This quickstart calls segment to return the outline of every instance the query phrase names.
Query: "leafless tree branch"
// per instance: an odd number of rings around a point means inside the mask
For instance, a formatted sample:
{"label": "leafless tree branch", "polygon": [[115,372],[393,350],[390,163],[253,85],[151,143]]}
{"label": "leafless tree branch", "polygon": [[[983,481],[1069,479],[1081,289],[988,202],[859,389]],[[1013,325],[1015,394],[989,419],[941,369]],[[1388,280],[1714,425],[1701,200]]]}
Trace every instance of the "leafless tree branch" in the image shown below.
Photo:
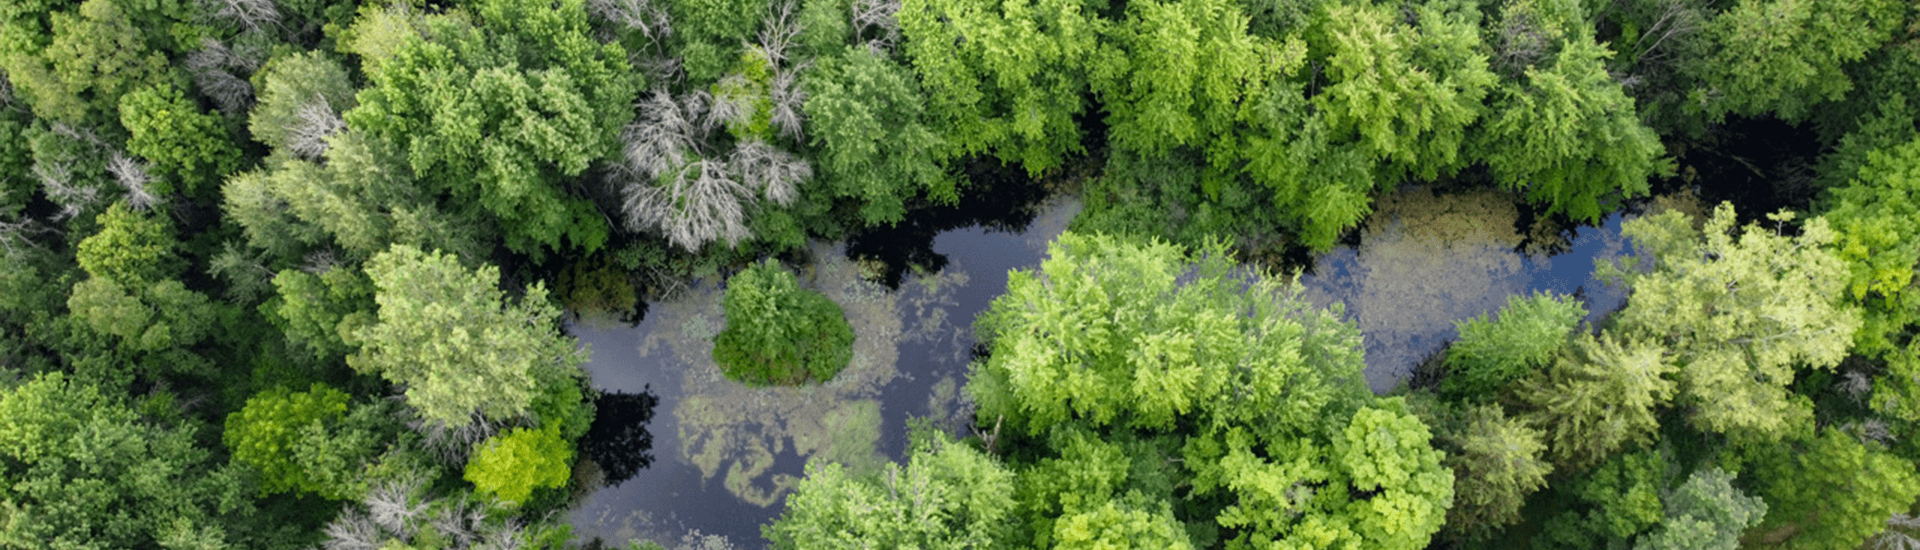
{"label": "leafless tree branch", "polygon": [[147,169],[147,164],[118,151],[113,151],[106,166],[108,171],[115,176],[116,181],[127,191],[127,198],[129,205],[141,210],[150,210],[161,201],[147,189],[152,180]]}
{"label": "leafless tree branch", "polygon": [[313,100],[303,105],[296,113],[296,120],[287,133],[287,147],[290,152],[309,159],[321,160],[328,147],[328,139],[346,128],[343,119],[330,105],[324,96],[316,94]]}
{"label": "leafless tree branch", "polygon": [[803,160],[782,149],[758,140],[749,140],[739,144],[732,153],[730,163],[740,179],[747,187],[760,190],[767,199],[781,205],[791,204],[798,196],[798,185],[812,176],[811,167]]}

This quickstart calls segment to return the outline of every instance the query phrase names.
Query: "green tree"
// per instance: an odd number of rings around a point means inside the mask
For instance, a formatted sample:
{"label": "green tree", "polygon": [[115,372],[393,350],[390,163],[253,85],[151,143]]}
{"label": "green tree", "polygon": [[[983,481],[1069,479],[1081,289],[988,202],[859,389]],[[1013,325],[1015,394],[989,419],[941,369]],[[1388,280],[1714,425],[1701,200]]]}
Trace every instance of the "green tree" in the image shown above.
{"label": "green tree", "polygon": [[75,261],[91,275],[124,284],[155,282],[176,277],[184,267],[176,255],[177,242],[171,226],[165,218],[135,211],[124,203],[115,203],[95,219],[100,231],[80,241],[77,248]]}
{"label": "green tree", "polygon": [[1709,114],[1718,117],[1730,112],[1749,116],[1770,111],[1789,121],[1805,118],[1814,105],[1839,99],[1854,86],[1842,68],[1845,63],[1857,61],[1888,40],[1901,23],[1906,4],[1896,0],[1855,0],[1835,2],[1817,2],[1806,0],[1747,0],[1712,18],[1704,31],[1715,45],[1709,57],[1699,60],[1695,70],[1709,87],[1695,93],[1694,101],[1705,103]]}
{"label": "green tree", "polygon": [[[978,405],[978,420],[1033,435],[1071,425],[1114,433],[1160,433],[1178,436],[1179,480],[1192,485],[1190,496],[1175,507],[1182,521],[1212,526],[1231,548],[1262,547],[1275,543],[1315,546],[1360,545],[1383,548],[1419,548],[1439,527],[1453,495],[1452,476],[1442,466],[1427,429],[1398,399],[1376,401],[1362,385],[1358,334],[1334,312],[1312,309],[1288,284],[1236,272],[1220,243],[1192,255],[1165,242],[1130,243],[1103,236],[1066,233],[1053,243],[1039,271],[1010,273],[1007,293],[995,300],[977,324],[992,353],[974,368],[967,387]],[[1323,487],[1310,497],[1293,489],[1301,485]]]}
{"label": "green tree", "polygon": [[493,420],[527,416],[537,395],[545,385],[570,383],[584,357],[572,340],[558,333],[559,311],[549,303],[543,284],[532,284],[518,303],[509,303],[498,286],[498,268],[466,269],[452,256],[437,252],[426,253],[410,246],[398,245],[368,260],[364,268],[376,287],[377,321],[354,330],[351,339],[362,347],[347,360],[355,369],[406,386],[407,401],[427,419],[455,426],[467,426],[475,412]]}
{"label": "green tree", "polygon": [[508,430],[482,444],[467,465],[464,477],[482,493],[494,495],[504,501],[518,504],[525,503],[534,490],[541,488],[556,488],[566,485],[570,477],[570,469],[573,462],[573,448],[569,441],[562,438],[559,425],[550,425],[542,429],[516,428]]}
{"label": "green tree", "polygon": [[0,484],[0,510],[6,510],[7,521],[0,523],[0,545],[25,548],[107,549],[112,548],[221,548],[228,539],[227,522],[252,510],[241,493],[242,483],[234,471],[215,467],[206,450],[195,446],[196,430],[192,424],[174,424],[145,417],[95,388],[53,372],[0,391]]}
{"label": "green tree", "polygon": [[1541,431],[1527,425],[1525,419],[1508,417],[1498,405],[1478,405],[1466,410],[1458,431],[1441,430],[1435,437],[1451,446],[1445,462],[1455,473],[1455,499],[1448,513],[1447,525],[1449,529],[1474,538],[1522,521],[1521,509],[1529,495],[1546,487],[1546,477],[1554,467],[1542,458],[1546,449]]}
{"label": "green tree", "polygon": [[1072,0],[1012,1],[1000,0],[913,0],[903,2],[897,16],[907,40],[902,47],[927,94],[929,119],[947,145],[939,154],[947,158],[976,154],[991,154],[1005,162],[1017,162],[1034,174],[1060,165],[1067,153],[1080,150],[1080,129],[1074,118],[1085,111],[1091,58],[1100,50],[1100,34],[1107,24],[1097,16],[1106,3]]}
{"label": "green tree", "polygon": [[1755,534],[1764,542],[1779,543],[1782,548],[1836,550],[1857,548],[1869,537],[1882,530],[1891,514],[1906,512],[1920,494],[1920,474],[1916,474],[1913,463],[1882,451],[1876,443],[1864,443],[1842,430],[1828,428],[1824,433],[1787,444],[1767,444],[1750,446],[1754,472],[1770,510]]}
{"label": "green tree", "polygon": [[[218,116],[206,113],[184,98],[178,90],[167,83],[128,92],[119,101],[120,122],[131,133],[127,143],[128,151],[154,162],[163,174],[178,179],[185,193],[193,195],[236,169],[241,161],[241,155]],[[171,189],[171,185],[156,185],[153,193],[165,196]]]}
{"label": "green tree", "polygon": [[[483,0],[468,13],[427,15],[417,31],[404,26],[397,36],[375,32],[396,17],[377,10],[362,14],[352,47],[363,55],[371,85],[357,94],[358,106],[345,115],[349,127],[403,148],[412,176],[461,205],[476,205],[498,222],[510,249],[535,254],[567,243],[591,251],[603,244],[610,228],[588,200],[568,192],[563,183],[596,163],[616,158],[621,128],[631,119],[637,85],[619,44],[601,44],[590,36],[582,0],[547,2],[524,0]],[[394,43],[367,43],[388,38]]]}
{"label": "green tree", "polygon": [[1517,397],[1532,408],[1522,416],[1544,432],[1558,464],[1577,468],[1596,463],[1626,445],[1647,440],[1658,426],[1657,410],[1674,396],[1675,383],[1665,377],[1675,370],[1660,348],[1641,342],[1622,343],[1612,336],[1581,335],[1557,358],[1552,367],[1525,380],[1517,391]]}
{"label": "green tree", "polygon": [[1327,113],[1327,129],[1335,139],[1352,139],[1366,156],[1385,165],[1379,174],[1389,187],[1404,173],[1430,180],[1464,167],[1470,159],[1462,154],[1468,128],[1487,110],[1483,102],[1497,78],[1488,68],[1478,35],[1479,14],[1464,3],[1432,2],[1407,6],[1417,23],[1409,24],[1398,8],[1384,3],[1329,3],[1313,18],[1308,42],[1310,59],[1324,59],[1327,84],[1313,99],[1314,105]]}
{"label": "green tree", "polygon": [[726,326],[714,339],[714,358],[729,379],[755,385],[794,385],[810,381],[825,382],[845,368],[852,358],[853,332],[839,305],[818,292],[800,288],[794,275],[771,259],[751,266],[729,279],[722,305],[728,319]]}
{"label": "green tree", "polygon": [[1638,451],[1615,455],[1579,479],[1555,488],[1568,508],[1549,519],[1533,540],[1534,545],[1545,548],[1623,547],[1637,536],[1660,524],[1667,514],[1662,497],[1672,465],[1660,450],[1645,449]]}
{"label": "green tree", "polygon": [[1767,513],[1767,503],[1761,498],[1747,495],[1732,485],[1733,475],[1717,468],[1707,468],[1693,473],[1684,484],[1663,497],[1666,515],[1659,525],[1635,542],[1634,550],[1734,550],[1739,547],[1739,537],[1748,528],[1758,525]]}
{"label": "green tree", "polygon": [[52,2],[27,2],[0,15],[0,45],[0,65],[38,117],[71,124],[109,123],[122,95],[146,84],[162,82],[167,74],[167,62],[163,53],[152,49],[145,34],[163,26],[141,27],[118,0],[88,0],[69,10],[54,11]]}
{"label": "green tree", "polygon": [[1542,292],[1529,297],[1513,296],[1494,321],[1484,314],[1455,324],[1461,337],[1448,348],[1445,362],[1449,372],[1441,388],[1452,399],[1496,400],[1502,388],[1551,363],[1557,351],[1567,345],[1568,338],[1586,312],[1577,301]]}
{"label": "green tree", "polygon": [[1624,198],[1648,194],[1648,178],[1672,171],[1658,136],[1637,117],[1634,103],[1602,63],[1614,53],[1595,39],[1576,2],[1541,1],[1508,2],[1496,26],[1502,64],[1517,75],[1496,87],[1489,102],[1491,111],[1484,127],[1475,133],[1474,154],[1484,159],[1500,186],[1524,193],[1534,203],[1576,219],[1595,222]]}
{"label": "green tree", "polygon": [[353,349],[346,339],[360,326],[371,321],[375,305],[373,299],[375,292],[371,280],[360,270],[335,266],[317,275],[294,269],[283,270],[274,276],[272,283],[277,292],[276,298],[263,306],[263,310],[281,329],[290,344],[312,352],[318,360],[340,359]]}
{"label": "green tree", "polygon": [[857,476],[838,463],[814,462],[790,496],[780,518],[762,529],[772,548],[784,550],[849,548],[906,549],[1016,548],[1007,527],[1013,507],[1014,474],[1004,465],[972,447],[938,438],[916,447],[908,454],[906,467],[891,463],[878,475]]}
{"label": "green tree", "polygon": [[367,491],[362,471],[381,449],[381,434],[376,431],[379,416],[387,412],[371,406],[354,407],[350,412],[348,394],[316,382],[307,392],[293,392],[283,388],[273,388],[250,397],[243,408],[226,418],[224,442],[233,453],[233,460],[258,470],[263,476],[262,491],[267,494],[285,493],[314,494],[333,500],[356,500]]}
{"label": "green tree", "polygon": [[908,69],[859,47],[850,47],[840,55],[821,59],[816,67],[805,74],[809,95],[804,105],[809,122],[812,144],[820,149],[821,180],[835,198],[855,200],[861,222],[867,225],[892,224],[901,221],[910,202],[923,193],[930,202],[954,203],[958,198],[956,182],[934,158],[945,147],[941,137],[925,124],[926,100]]}
{"label": "green tree", "polygon": [[[1786,388],[1802,365],[1830,369],[1844,357],[1861,322],[1858,310],[1843,302],[1848,266],[1826,247],[1835,236],[1822,217],[1805,222],[1798,236],[1788,237],[1752,225],[1736,232],[1733,208],[1723,203],[1699,230],[1680,212],[1667,212],[1626,222],[1622,232],[1636,242],[1642,256],[1601,265],[1601,277],[1623,282],[1634,290],[1629,305],[1616,315],[1619,337],[1671,350],[1678,368],[1680,401],[1691,409],[1690,422],[1703,431],[1775,438],[1811,414],[1811,404],[1791,396]],[[1768,216],[1779,224],[1794,219],[1791,211]]]}
{"label": "green tree", "polygon": [[1886,149],[1869,152],[1867,161],[1845,186],[1831,190],[1831,207],[1825,214],[1837,235],[1833,247],[1849,268],[1847,287],[1849,297],[1863,306],[1864,324],[1854,340],[1860,353],[1881,354],[1896,350],[1896,342],[1920,317],[1920,289],[1911,284],[1920,261],[1920,232],[1912,228],[1912,221],[1920,218],[1920,139]]}

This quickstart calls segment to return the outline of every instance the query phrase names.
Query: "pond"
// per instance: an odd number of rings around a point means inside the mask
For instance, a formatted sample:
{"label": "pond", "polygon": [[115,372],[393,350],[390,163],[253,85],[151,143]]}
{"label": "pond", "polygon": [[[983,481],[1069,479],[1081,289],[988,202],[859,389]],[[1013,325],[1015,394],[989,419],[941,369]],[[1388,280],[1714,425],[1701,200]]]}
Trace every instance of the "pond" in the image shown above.
{"label": "pond", "polygon": [[[803,282],[843,305],[856,334],[854,359],[847,369],[827,384],[800,388],[748,388],[722,379],[712,361],[710,340],[724,325],[717,288],[707,283],[651,304],[638,326],[583,322],[569,328],[594,354],[586,369],[600,390],[657,397],[656,415],[626,414],[651,434],[651,455],[630,479],[584,494],[570,513],[577,534],[618,548],[635,539],[677,542],[688,531],[724,535],[740,548],[762,547],[759,527],[776,517],[786,494],[813,457],[869,468],[902,457],[910,418],[925,418],[950,431],[965,433],[970,409],[961,392],[973,344],[972,321],[1004,288],[1008,270],[1034,268],[1080,207],[1072,198],[1043,202],[1014,223],[930,231],[931,242],[912,254],[918,263],[942,266],[935,272],[902,271],[883,262],[848,260],[848,244],[815,244]],[[1510,295],[1540,291],[1581,295],[1592,305],[1590,320],[1618,307],[1624,296],[1590,279],[1595,259],[1616,256],[1625,248],[1619,236],[1621,214],[1610,215],[1600,226],[1561,231],[1541,228],[1531,240],[1518,229],[1521,212],[1503,195],[1481,191],[1442,196],[1410,187],[1381,199],[1357,243],[1319,256],[1301,280],[1309,299],[1322,305],[1340,302],[1363,332],[1369,384],[1380,393],[1406,382],[1417,364],[1455,336],[1454,322],[1497,309]],[[871,281],[897,278],[897,289]]]}

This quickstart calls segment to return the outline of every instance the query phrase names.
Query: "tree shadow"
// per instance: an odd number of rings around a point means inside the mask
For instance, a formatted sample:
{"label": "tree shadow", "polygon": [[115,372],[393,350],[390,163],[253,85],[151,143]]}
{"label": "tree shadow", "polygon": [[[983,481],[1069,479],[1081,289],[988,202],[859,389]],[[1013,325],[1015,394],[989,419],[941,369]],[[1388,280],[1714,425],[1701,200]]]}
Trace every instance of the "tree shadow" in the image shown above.
{"label": "tree shadow", "polygon": [[649,467],[654,459],[652,454],[653,438],[647,427],[654,415],[659,400],[649,387],[641,393],[605,392],[597,396],[595,417],[588,431],[578,444],[581,452],[600,467],[605,477],[606,486],[615,487],[632,478],[641,470]]}

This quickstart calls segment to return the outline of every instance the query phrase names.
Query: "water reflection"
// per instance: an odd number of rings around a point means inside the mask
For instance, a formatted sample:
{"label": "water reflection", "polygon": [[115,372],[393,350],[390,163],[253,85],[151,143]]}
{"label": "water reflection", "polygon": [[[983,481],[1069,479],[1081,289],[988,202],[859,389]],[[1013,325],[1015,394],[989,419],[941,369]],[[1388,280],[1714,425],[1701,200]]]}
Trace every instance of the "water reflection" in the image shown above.
{"label": "water reflection", "polygon": [[1619,215],[1610,216],[1600,228],[1579,228],[1566,233],[1567,243],[1525,248],[1566,250],[1554,256],[1522,253],[1524,239],[1516,226],[1520,213],[1509,196],[1488,189],[1439,195],[1425,189],[1411,188],[1377,199],[1376,210],[1364,226],[1358,246],[1342,246],[1318,258],[1313,274],[1302,277],[1308,299],[1321,306],[1343,302],[1350,319],[1357,322],[1364,338],[1368,385],[1377,393],[1386,393],[1409,379],[1416,365],[1456,337],[1455,322],[1498,309],[1512,295],[1545,290],[1588,299],[1591,320],[1618,307],[1625,295],[1590,278],[1595,260],[1618,256],[1625,248],[1619,234]]}
{"label": "water reflection", "polygon": [[597,465],[603,477],[601,483],[607,487],[617,487],[634,477],[639,471],[650,466],[654,459],[652,452],[653,437],[646,427],[652,419],[659,399],[648,389],[636,394],[617,391],[602,393],[595,401],[595,417],[588,431],[577,445],[581,453]]}

